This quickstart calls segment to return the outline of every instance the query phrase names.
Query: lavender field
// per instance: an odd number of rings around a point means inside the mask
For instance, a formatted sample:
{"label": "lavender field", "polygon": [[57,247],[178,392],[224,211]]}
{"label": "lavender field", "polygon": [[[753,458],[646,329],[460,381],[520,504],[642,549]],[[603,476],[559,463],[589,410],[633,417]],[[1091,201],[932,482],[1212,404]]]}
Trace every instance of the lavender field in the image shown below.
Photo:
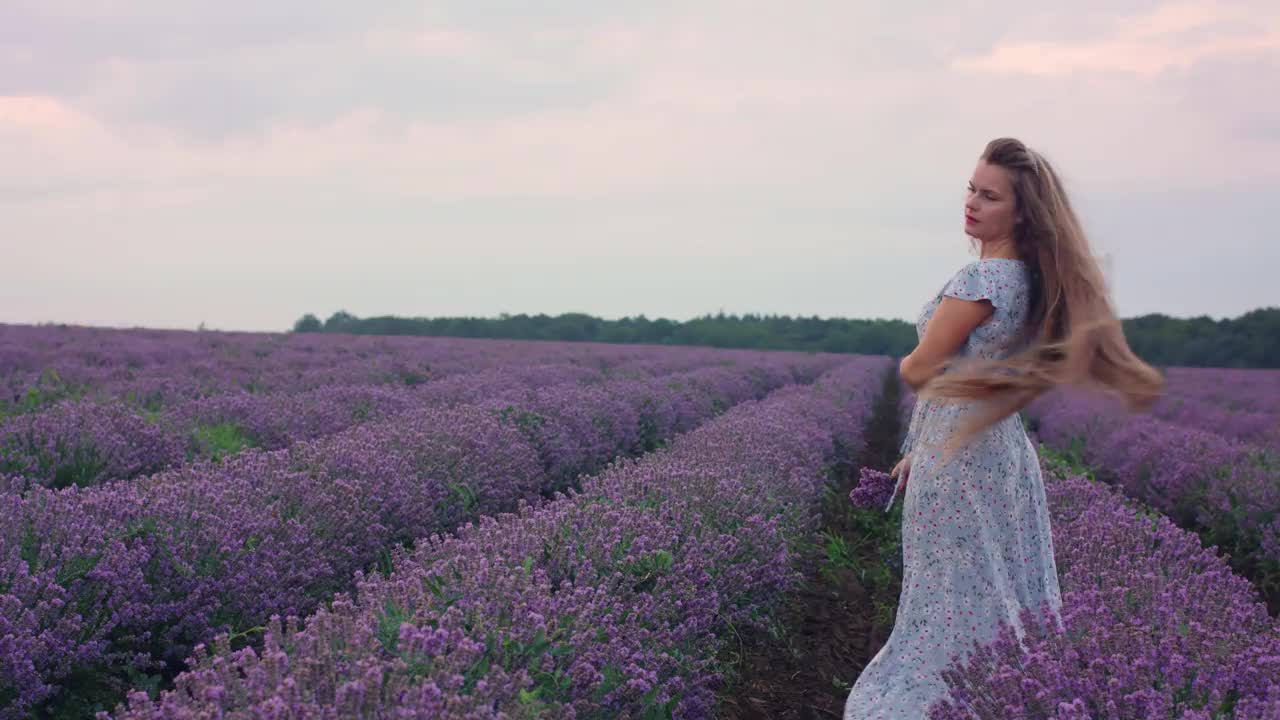
{"label": "lavender field", "polygon": [[[619,659],[585,696],[548,696],[551,706],[683,703],[706,707],[708,673],[697,669],[708,625],[740,619],[787,584],[787,533],[810,519],[796,488],[816,497],[823,465],[838,452],[855,452],[887,358],[575,344],[5,327],[0,336],[5,391],[1,432],[0,715],[81,717],[112,708],[130,690],[155,693],[177,677],[179,691],[165,698],[238,700],[233,687],[183,694],[197,673],[178,673],[207,647],[250,652],[281,642],[279,619],[299,618],[315,629],[378,578],[393,584],[442,543],[467,543],[437,580],[416,580],[445,606],[405,600],[376,608],[376,653],[363,659],[345,652],[323,671],[332,680],[358,668],[357,681],[378,665],[421,698],[421,713],[436,713],[425,694],[435,687],[450,708],[465,703],[480,713],[492,697],[533,709],[524,698],[545,680],[534,659],[561,657],[573,607],[563,604],[587,590],[613,598],[614,573],[633,578],[635,597],[592,610],[614,614],[618,634],[636,644],[606,643],[614,653],[650,652],[671,667]],[[532,590],[513,595],[465,559],[548,587],[540,624],[510,607],[490,620],[513,634],[501,637],[503,660],[486,655],[487,670],[457,687],[451,666],[494,637],[454,638],[433,662],[397,628],[430,628],[498,601],[533,602]],[[583,511],[557,554],[543,541],[503,566],[520,526]],[[305,692],[318,713],[339,712],[355,691],[345,682]],[[614,547],[594,562],[582,549],[591,532],[613,536]],[[648,636],[655,622],[672,623],[671,649],[652,649]],[[680,510],[672,498],[693,482],[710,483],[691,506]],[[630,457],[649,474],[650,488],[617,474]],[[555,683],[592,651],[584,644],[574,650]],[[687,595],[687,614],[656,599],[671,593]],[[733,453],[748,432],[755,434],[750,452]],[[513,642],[525,648],[516,668],[509,654]],[[390,693],[379,700],[391,707],[410,700]],[[669,656],[688,644],[689,660]],[[698,596],[721,583],[724,595]]]}
{"label": "lavender field", "polygon": [[[890,357],[547,342],[0,326],[0,718],[706,718],[722,716],[745,668],[743,635],[776,632],[775,613],[807,581],[834,488],[892,445],[912,407]],[[1280,431],[1280,372],[1170,369],[1169,396],[1151,415],[1129,416],[1102,399],[1059,393],[1040,399],[1026,415],[1043,447],[1068,633],[1037,630],[1026,657],[1008,636],[954,666],[952,706],[934,708],[936,718],[1129,718],[1280,718]],[[864,466],[867,485],[839,512],[883,516],[883,476]],[[895,525],[874,519],[878,539],[891,548]]]}

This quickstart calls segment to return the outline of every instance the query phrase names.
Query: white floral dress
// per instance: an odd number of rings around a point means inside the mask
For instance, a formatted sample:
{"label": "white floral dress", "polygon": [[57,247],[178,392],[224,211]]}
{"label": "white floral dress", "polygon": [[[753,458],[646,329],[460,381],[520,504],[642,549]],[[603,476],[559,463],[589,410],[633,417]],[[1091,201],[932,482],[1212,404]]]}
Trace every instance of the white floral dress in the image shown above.
{"label": "white floral dress", "polygon": [[[1036,609],[1048,602],[1060,621],[1061,599],[1044,487],[1037,455],[1017,414],[1007,416],[972,440],[943,465],[941,446],[966,414],[975,410],[971,403],[917,402],[901,451],[914,454],[903,500],[903,580],[894,629],[885,645],[860,674],[845,703],[844,720],[926,718],[929,705],[947,693],[941,674],[955,656],[967,657],[971,643],[992,640],[1000,620],[1008,621],[1023,635],[1018,615],[1022,607]],[[1016,333],[1029,312],[1030,270],[1021,260],[994,258],[967,263],[924,307],[916,323],[919,337],[945,295],[968,300],[989,299],[995,309],[993,317],[970,334],[959,354],[971,357],[998,358],[1016,350]]]}

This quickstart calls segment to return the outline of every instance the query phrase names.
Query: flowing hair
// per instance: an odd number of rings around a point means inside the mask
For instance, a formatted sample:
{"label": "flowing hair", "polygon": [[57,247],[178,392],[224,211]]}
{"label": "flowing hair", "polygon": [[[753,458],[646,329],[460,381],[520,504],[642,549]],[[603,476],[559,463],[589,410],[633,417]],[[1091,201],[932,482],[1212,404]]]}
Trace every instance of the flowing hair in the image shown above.
{"label": "flowing hair", "polygon": [[1069,385],[1096,390],[1121,399],[1129,410],[1147,410],[1158,400],[1164,389],[1164,375],[1132,353],[1110,300],[1104,274],[1093,256],[1085,234],[1056,172],[1045,158],[1016,139],[1002,138],[990,141],[980,158],[1008,171],[1014,192],[1016,222],[1013,237],[1017,255],[1031,271],[1030,310],[1014,346],[1025,348],[1003,359],[952,358],[918,390],[918,397],[977,401],[980,407],[957,430],[945,445],[948,455],[999,420],[1026,407],[1035,398],[1056,386]]}

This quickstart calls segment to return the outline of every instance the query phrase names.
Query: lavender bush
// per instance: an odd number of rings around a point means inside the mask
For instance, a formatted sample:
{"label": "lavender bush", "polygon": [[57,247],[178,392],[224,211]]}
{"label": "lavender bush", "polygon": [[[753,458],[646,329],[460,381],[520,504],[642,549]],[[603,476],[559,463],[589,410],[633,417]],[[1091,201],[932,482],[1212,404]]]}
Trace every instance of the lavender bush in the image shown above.
{"label": "lavender bush", "polygon": [[87,400],[64,400],[53,405],[43,412],[13,417],[0,422],[0,471],[22,474],[29,480],[54,488],[95,485],[108,479],[125,478],[159,471],[185,461],[183,442],[175,433],[143,417],[133,409],[119,402],[100,403]]}
{"label": "lavender bush", "polygon": [[1161,516],[1137,509],[1115,490],[1074,475],[1046,484],[1054,532],[1055,557],[1062,585],[1064,633],[1059,630],[1048,613],[1025,609],[1021,618],[1023,638],[1015,627],[1004,625],[994,643],[974,647],[968,657],[943,673],[951,692],[930,711],[931,720],[1050,718],[1081,720],[1096,718],[1269,719],[1280,717],[1280,622],[1270,617],[1246,579],[1234,575],[1223,558],[1202,547],[1197,537]]}
{"label": "lavender bush", "polygon": [[1237,570],[1253,580],[1264,595],[1280,606],[1280,470],[1274,458],[1252,446],[1211,432],[1178,426],[1150,416],[1126,414],[1113,400],[1090,394],[1056,391],[1036,400],[1028,410],[1042,442],[1059,450],[1078,453],[1085,464],[1096,470],[1101,478],[1121,486],[1125,492],[1167,514],[1176,524],[1199,531],[1207,544],[1216,545],[1232,557]]}

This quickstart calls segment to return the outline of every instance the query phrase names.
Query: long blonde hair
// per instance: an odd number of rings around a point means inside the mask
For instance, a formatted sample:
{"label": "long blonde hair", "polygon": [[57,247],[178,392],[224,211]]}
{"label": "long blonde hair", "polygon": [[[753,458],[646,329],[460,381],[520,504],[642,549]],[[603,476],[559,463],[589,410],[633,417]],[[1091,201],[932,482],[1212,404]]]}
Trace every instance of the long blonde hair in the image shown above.
{"label": "long blonde hair", "polygon": [[1121,398],[1130,410],[1148,410],[1164,390],[1163,374],[1132,353],[1112,305],[1104,277],[1058,175],[1044,157],[1014,138],[1001,138],[989,142],[980,158],[1009,172],[1015,196],[1015,212],[1023,219],[1015,225],[1013,238],[1018,256],[1031,270],[1030,310],[1017,342],[1024,349],[1000,360],[953,357],[944,367],[947,372],[935,375],[920,388],[918,398],[948,398],[979,401],[980,410],[967,419],[946,443],[948,455],[999,420],[1026,407],[1033,399],[1056,386],[1071,385],[1097,390]]}

